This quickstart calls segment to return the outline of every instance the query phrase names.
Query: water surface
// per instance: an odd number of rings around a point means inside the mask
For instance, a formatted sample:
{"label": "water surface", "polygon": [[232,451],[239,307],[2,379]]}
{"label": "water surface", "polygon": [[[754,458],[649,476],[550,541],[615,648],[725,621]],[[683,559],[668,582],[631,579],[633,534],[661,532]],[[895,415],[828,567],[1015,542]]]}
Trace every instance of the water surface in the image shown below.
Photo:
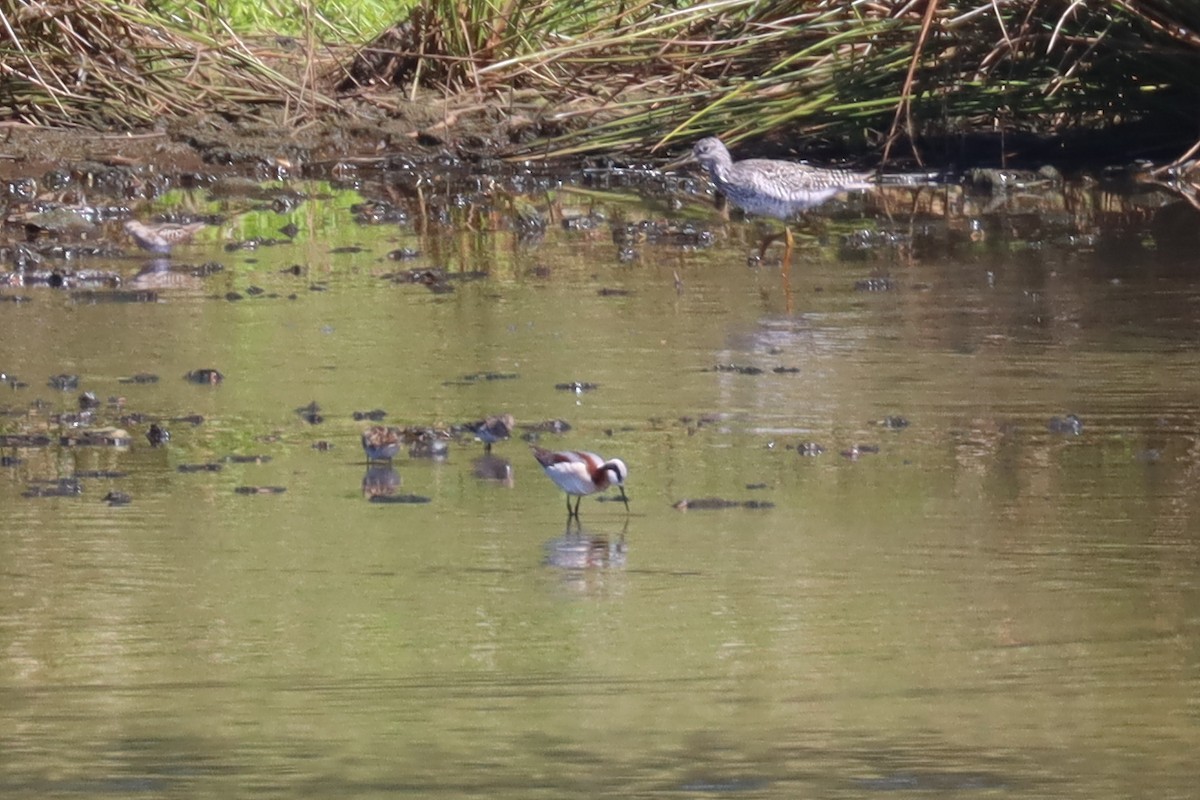
{"label": "water surface", "polygon": [[[1113,221],[1138,216],[1119,200],[1094,201],[1115,216],[1077,219],[1004,203],[945,212],[952,189],[923,194],[898,214],[893,198],[853,198],[799,225],[802,245],[786,278],[772,249],[764,263],[747,263],[761,235],[754,222],[726,221],[685,185],[665,194],[617,175],[544,191],[495,190],[467,180],[412,199],[403,178],[289,185],[309,198],[283,214],[197,189],[162,201],[226,215],[170,261],[225,269],[155,289],[157,303],[132,303],[51,287],[0,289],[0,332],[0,371],[28,385],[4,391],[2,433],[48,433],[51,446],[6,448],[0,482],[0,793],[7,797],[812,796],[1191,797],[1197,776],[1200,628],[1195,493],[1200,424],[1200,291],[1193,260]],[[586,448],[627,461],[632,510],[585,498],[579,528],[566,526],[563,498],[518,439],[494,445],[512,480],[481,479],[483,445],[455,440],[445,462],[400,456],[389,470],[366,470],[354,412],[380,408],[391,425],[451,425],[507,410],[523,424],[562,418],[572,430],[539,436],[542,446]],[[60,446],[83,390],[102,401],[95,422],[128,429],[129,448]],[[443,292],[389,278],[399,270],[486,271]],[[359,225],[350,206],[363,199],[396,198],[408,221]],[[75,497],[23,497],[48,481],[95,474]],[[134,252],[87,264],[121,273],[129,287],[148,259]],[[430,502],[378,504],[365,497],[381,484]],[[523,230],[513,209],[527,203],[547,222],[545,232]],[[151,418],[171,429],[170,445],[152,449],[144,437]],[[677,238],[628,233],[637,222],[673,223]],[[676,510],[680,499],[751,503],[722,510]],[[201,386],[182,377],[199,368],[220,369],[224,383]],[[55,391],[48,378],[78,373],[79,390]],[[251,235],[280,240],[253,250],[226,250]],[[129,506],[102,502],[110,490],[130,494]],[[157,384],[121,383],[140,372],[159,375]],[[248,487],[284,486],[282,494],[239,494]],[[577,380],[597,387],[581,393],[555,388]],[[290,221],[300,229],[293,242],[275,232]],[[321,424],[296,411],[316,401]],[[1083,427],[1056,431],[1074,413]]]}

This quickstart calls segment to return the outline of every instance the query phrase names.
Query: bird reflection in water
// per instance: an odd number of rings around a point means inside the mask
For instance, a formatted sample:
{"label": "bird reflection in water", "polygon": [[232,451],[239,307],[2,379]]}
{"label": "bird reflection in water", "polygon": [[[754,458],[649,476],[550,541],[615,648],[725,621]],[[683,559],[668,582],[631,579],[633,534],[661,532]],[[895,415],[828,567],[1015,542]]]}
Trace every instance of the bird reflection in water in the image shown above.
{"label": "bird reflection in water", "polygon": [[189,271],[172,269],[172,262],[164,256],[147,261],[141,269],[131,278],[128,284],[130,288],[137,290],[151,290],[174,289],[197,290],[203,287],[203,281],[201,277]]}
{"label": "bird reflection in water", "polygon": [[362,480],[362,495],[368,500],[378,497],[389,497],[395,494],[401,484],[401,478],[397,470],[389,464],[371,464],[367,469]]}
{"label": "bird reflection in water", "polygon": [[562,536],[554,538],[545,544],[545,565],[566,571],[571,576],[599,572],[610,569],[620,569],[625,566],[628,552],[624,529],[617,535],[584,530],[578,523],[569,522]]}
{"label": "bird reflection in water", "polygon": [[478,479],[497,482],[511,489],[514,485],[513,470],[511,460],[486,454],[472,462],[473,475]]}

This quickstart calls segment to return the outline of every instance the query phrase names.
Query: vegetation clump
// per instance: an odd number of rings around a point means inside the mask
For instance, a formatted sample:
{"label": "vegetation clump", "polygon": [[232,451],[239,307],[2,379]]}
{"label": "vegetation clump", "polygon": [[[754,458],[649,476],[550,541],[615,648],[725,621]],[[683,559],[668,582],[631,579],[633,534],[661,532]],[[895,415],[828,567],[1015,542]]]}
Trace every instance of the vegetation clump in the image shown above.
{"label": "vegetation clump", "polygon": [[[37,124],[135,126],[208,107],[240,114],[281,107],[295,121],[346,109],[350,97],[388,113],[433,94],[449,107],[503,109],[525,133],[519,149],[551,156],[601,150],[651,150],[671,142],[719,132],[731,140],[794,133],[890,149],[899,140],[912,147],[924,136],[986,131],[1045,135],[1146,122],[1183,140],[1197,137],[1192,111],[1200,98],[1200,6],[1184,0],[1078,2],[1074,0],[977,0],[975,5],[926,0],[883,2],[711,0],[697,4],[599,0],[420,0],[395,23],[363,45],[364,25],[348,12],[338,16],[306,1],[289,18],[289,37],[262,30],[271,20],[256,18],[257,31],[236,30],[211,12],[188,11],[194,4],[145,5],[137,0],[75,0],[56,4],[24,2],[1,14],[0,62],[6,77],[2,100],[8,118]],[[233,3],[216,7],[230,19],[241,19]]]}

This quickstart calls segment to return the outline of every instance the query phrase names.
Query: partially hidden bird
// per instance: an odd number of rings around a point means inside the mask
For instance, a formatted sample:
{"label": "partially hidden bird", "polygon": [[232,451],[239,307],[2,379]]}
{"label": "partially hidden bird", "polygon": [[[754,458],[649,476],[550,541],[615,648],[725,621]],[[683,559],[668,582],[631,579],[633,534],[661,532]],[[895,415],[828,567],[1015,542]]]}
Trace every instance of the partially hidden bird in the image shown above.
{"label": "partially hidden bird", "polygon": [[174,245],[187,241],[196,233],[207,225],[203,222],[195,222],[187,224],[169,223],[144,223],[137,220],[128,220],[124,225],[124,229],[140,247],[151,252],[164,255],[169,253]]}
{"label": "partially hidden bird", "polygon": [[378,425],[370,427],[363,431],[361,436],[363,448],[369,462],[391,461],[400,448],[404,432],[398,428]]}
{"label": "partially hidden bird", "polygon": [[496,442],[510,438],[511,434],[515,427],[515,420],[512,414],[506,414],[491,416],[481,420],[464,425],[465,430],[469,431],[485,444],[485,453],[490,453],[492,444]]}

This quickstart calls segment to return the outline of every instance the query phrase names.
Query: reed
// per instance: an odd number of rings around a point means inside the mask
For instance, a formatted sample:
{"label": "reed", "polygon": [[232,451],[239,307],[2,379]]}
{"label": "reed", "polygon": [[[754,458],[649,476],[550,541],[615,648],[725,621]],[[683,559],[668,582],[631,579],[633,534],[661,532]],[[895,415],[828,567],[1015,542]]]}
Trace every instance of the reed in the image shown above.
{"label": "reed", "polygon": [[556,156],[593,151],[649,152],[715,132],[733,140],[776,136],[795,142],[828,139],[890,150],[899,144],[917,151],[923,136],[976,131],[1056,133],[1148,121],[1195,137],[1200,79],[1200,4],[1190,0],[976,0],[969,4],[930,0],[779,0],[709,0],[695,4],[642,0],[420,0],[381,34],[369,30],[410,0],[237,3],[221,0],[200,4],[161,0],[153,6],[139,0],[20,0],[0,5],[0,104],[9,119],[38,124],[132,127],[205,111],[275,114],[295,123],[342,111],[346,96],[367,97],[387,110],[431,91],[458,108],[501,109],[537,134],[519,150],[524,155]]}
{"label": "reed", "polygon": [[227,112],[239,116],[252,115],[257,108],[291,108],[293,119],[337,108],[337,104],[294,66],[305,63],[304,44],[249,39],[234,32],[224,20],[200,13],[204,6],[193,3],[167,14],[153,13],[138,0],[68,0],[57,3],[22,2],[0,6],[0,70],[5,78],[0,85],[0,105],[9,121],[61,127],[131,128],[203,112]]}
{"label": "reed", "polygon": [[985,130],[1032,130],[1049,134],[1077,127],[1103,127],[1151,117],[1195,126],[1190,113],[1199,95],[1200,5],[1184,0],[1084,3],[1073,0],[1013,0],[1003,3],[884,2],[715,0],[677,7],[647,2],[528,0],[430,0],[418,6],[384,50],[401,43],[408,59],[391,59],[385,82],[503,101],[512,113],[528,117],[544,136],[527,149],[548,156],[595,150],[646,150],[716,132],[733,140],[783,133],[890,144],[901,139],[913,147],[923,135]]}

